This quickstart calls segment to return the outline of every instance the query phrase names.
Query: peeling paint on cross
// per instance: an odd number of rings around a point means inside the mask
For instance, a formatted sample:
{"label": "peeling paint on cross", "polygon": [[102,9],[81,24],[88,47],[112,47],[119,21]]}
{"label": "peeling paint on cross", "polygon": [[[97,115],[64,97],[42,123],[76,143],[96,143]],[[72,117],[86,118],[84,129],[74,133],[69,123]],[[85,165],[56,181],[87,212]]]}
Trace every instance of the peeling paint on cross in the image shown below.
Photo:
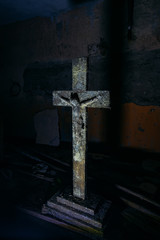
{"label": "peeling paint on cross", "polygon": [[86,107],[95,108],[110,108],[110,96],[109,91],[86,91],[87,79],[87,60],[86,56],[81,58],[75,59],[72,62],[72,91],[53,91],[53,105],[57,106],[61,106],[72,107],[72,134],[73,156],[73,196],[84,200],[86,196],[86,146],[87,116],[87,112]]}

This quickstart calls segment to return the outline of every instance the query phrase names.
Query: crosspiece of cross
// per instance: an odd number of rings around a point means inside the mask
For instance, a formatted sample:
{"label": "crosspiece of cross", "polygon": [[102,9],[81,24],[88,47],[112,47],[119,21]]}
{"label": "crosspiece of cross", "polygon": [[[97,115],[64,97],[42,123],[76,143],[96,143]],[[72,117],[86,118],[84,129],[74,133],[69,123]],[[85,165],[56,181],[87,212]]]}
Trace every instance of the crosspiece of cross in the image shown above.
{"label": "crosspiece of cross", "polygon": [[74,59],[72,62],[72,91],[53,91],[53,106],[61,106],[72,107],[72,134],[73,156],[73,196],[84,200],[86,196],[86,146],[87,116],[87,112],[86,107],[95,108],[110,108],[110,96],[109,91],[86,91],[87,79],[87,58],[83,57],[82,58]]}

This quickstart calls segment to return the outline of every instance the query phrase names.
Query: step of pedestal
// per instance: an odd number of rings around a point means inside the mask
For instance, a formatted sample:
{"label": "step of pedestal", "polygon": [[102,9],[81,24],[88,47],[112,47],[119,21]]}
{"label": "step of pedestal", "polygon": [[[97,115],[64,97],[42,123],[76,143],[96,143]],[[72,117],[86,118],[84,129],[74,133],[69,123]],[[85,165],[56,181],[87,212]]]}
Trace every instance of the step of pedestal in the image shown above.
{"label": "step of pedestal", "polygon": [[45,204],[42,209],[42,214],[45,214],[50,215],[55,218],[60,220],[61,221],[61,225],[63,228],[63,222],[76,227],[77,228],[83,231],[92,235],[94,235],[98,237],[98,238],[102,238],[103,236],[103,229],[96,229],[96,228],[91,226],[76,219],[69,215],[63,214],[65,213],[60,212],[53,208],[47,207]]}
{"label": "step of pedestal", "polygon": [[72,189],[71,187],[67,187],[65,190],[58,195],[57,196],[57,202],[61,203],[62,204],[75,209],[91,215],[94,216],[97,210],[97,208],[102,198],[94,194],[88,194],[86,199],[84,200],[79,199],[73,196],[72,193]]}
{"label": "step of pedestal", "polygon": [[[101,204],[101,206],[95,215],[91,215],[83,211],[78,210],[77,207],[75,210],[73,202],[70,202],[69,206],[57,201],[57,195],[55,195],[48,201],[47,202],[46,207],[53,209],[59,212],[71,217],[71,218],[76,220],[81,221],[81,222],[98,229],[102,229],[103,227],[103,221],[106,213],[110,207],[111,203],[108,201],[103,201]],[[73,207],[72,205],[73,203]]]}

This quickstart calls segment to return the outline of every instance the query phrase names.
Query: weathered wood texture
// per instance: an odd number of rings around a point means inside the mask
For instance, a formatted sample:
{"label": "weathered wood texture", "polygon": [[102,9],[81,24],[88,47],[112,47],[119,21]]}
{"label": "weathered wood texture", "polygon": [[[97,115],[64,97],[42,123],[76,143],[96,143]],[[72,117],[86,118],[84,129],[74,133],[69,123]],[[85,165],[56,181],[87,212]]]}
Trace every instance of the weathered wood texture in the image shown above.
{"label": "weathered wood texture", "polygon": [[72,74],[73,78],[72,87],[73,91],[53,91],[53,105],[59,106],[63,106],[72,107],[72,122],[73,154],[73,195],[78,198],[85,199],[86,195],[86,173],[85,175],[86,169],[86,142],[87,120],[87,116],[86,107],[97,108],[110,108],[110,99],[108,91],[86,91],[87,86],[87,58],[81,58],[73,60],[72,65]]}

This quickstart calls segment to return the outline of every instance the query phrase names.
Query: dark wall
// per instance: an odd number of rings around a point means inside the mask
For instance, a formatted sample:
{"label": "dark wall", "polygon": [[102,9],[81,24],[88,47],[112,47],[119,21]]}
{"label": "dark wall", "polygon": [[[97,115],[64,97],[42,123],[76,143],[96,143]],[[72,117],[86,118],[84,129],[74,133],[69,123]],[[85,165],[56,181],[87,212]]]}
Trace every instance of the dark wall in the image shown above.
{"label": "dark wall", "polygon": [[[85,56],[89,57],[88,82],[88,90],[109,89],[109,78],[106,82],[107,74],[105,71],[107,62],[106,54],[105,23],[102,12],[104,6],[102,1],[96,3],[91,3],[61,14],[51,21],[49,18],[37,18],[1,27],[1,46],[2,53],[1,60],[1,79],[3,79],[2,92],[4,105],[5,131],[6,135],[21,136],[35,138],[35,133],[33,119],[34,115],[38,112],[47,109],[53,109],[51,91],[56,90],[71,89],[72,78],[71,73],[71,60],[78,57]],[[59,110],[59,119],[61,127],[61,140],[71,141],[70,121],[71,115],[68,109],[63,108]],[[103,120],[97,123],[99,131],[94,134],[90,134],[94,129],[89,130],[90,141],[105,141],[106,137],[100,129],[105,129],[104,122],[106,118],[106,113],[100,113],[96,111],[91,111],[89,119],[94,119],[96,125],[97,115]],[[64,123],[64,118],[67,121]]]}
{"label": "dark wall", "polygon": [[[71,87],[71,60],[78,57],[85,56],[89,57],[88,85],[88,89],[92,90],[101,89],[107,89],[111,90],[112,108],[112,113],[99,111],[89,111],[90,126],[89,133],[89,139],[95,141],[103,142],[110,141],[112,145],[117,144],[127,147],[134,147],[144,149],[151,151],[160,151],[160,136],[156,133],[160,132],[159,120],[160,114],[159,99],[160,83],[159,79],[160,39],[160,19],[159,14],[160,2],[155,0],[134,0],[134,9],[128,10],[128,1],[103,1],[82,6],[60,14],[52,20],[48,18],[36,18],[3,26],[0,29],[1,37],[0,41],[1,55],[0,63],[1,87],[0,93],[3,98],[4,113],[6,134],[16,135],[18,133],[25,137],[35,137],[33,121],[33,116],[38,112],[47,109],[52,109],[51,90],[68,89]],[[70,114],[67,110],[61,109],[59,115],[62,120],[61,126],[62,132],[62,139],[70,139],[70,133],[65,130],[70,122]],[[128,24],[133,23],[130,34],[128,34]],[[106,134],[100,134],[105,128]],[[68,119],[64,124],[64,118]],[[97,119],[101,119],[99,124]],[[105,123],[110,118],[109,122]],[[133,10],[133,17],[131,13]]]}

